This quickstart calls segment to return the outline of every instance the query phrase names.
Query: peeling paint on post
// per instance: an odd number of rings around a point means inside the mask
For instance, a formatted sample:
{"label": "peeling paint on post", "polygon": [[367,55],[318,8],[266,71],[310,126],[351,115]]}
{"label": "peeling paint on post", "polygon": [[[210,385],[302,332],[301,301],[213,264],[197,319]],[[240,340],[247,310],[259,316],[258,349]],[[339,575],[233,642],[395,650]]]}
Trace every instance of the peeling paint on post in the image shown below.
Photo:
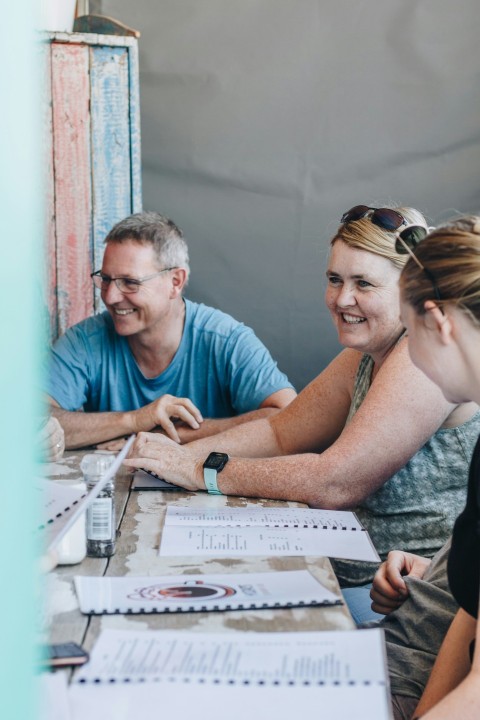
{"label": "peeling paint on post", "polygon": [[[103,309],[100,299],[95,297],[90,273],[101,266],[104,237],[113,224],[124,217],[142,208],[138,71],[138,44],[135,38],[76,33],[48,33],[46,37],[51,61],[51,88],[46,84],[44,132],[47,136],[45,144],[47,156],[45,163],[47,206],[48,301],[53,338],[84,318]],[[48,110],[51,106],[50,127],[48,121]]]}

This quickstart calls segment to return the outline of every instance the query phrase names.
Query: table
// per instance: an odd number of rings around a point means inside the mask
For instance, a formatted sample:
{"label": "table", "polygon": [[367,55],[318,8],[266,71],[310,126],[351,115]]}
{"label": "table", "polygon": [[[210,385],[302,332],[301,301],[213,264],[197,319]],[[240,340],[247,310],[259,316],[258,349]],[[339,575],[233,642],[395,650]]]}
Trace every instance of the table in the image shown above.
{"label": "table", "polygon": [[[74,575],[111,576],[135,575],[142,576],[151,575],[207,573],[258,572],[307,569],[329,590],[340,594],[339,586],[328,557],[247,557],[239,559],[159,557],[158,550],[167,504],[209,507],[240,507],[251,505],[274,507],[302,507],[301,503],[295,503],[228,496],[212,496],[205,493],[189,493],[182,491],[131,491],[131,475],[123,470],[117,475],[115,496],[117,523],[120,534],[115,555],[110,558],[87,558],[80,564],[57,567],[45,577],[46,604],[43,621],[48,641],[52,643],[75,641],[90,651],[103,628],[134,629],[180,629],[215,632],[230,631],[287,631],[348,630],[356,628],[347,606],[320,607],[151,615],[118,615],[88,616],[80,614],[73,585]],[[80,461],[86,451],[69,451],[61,462],[46,465],[46,473],[53,479],[81,480]]]}

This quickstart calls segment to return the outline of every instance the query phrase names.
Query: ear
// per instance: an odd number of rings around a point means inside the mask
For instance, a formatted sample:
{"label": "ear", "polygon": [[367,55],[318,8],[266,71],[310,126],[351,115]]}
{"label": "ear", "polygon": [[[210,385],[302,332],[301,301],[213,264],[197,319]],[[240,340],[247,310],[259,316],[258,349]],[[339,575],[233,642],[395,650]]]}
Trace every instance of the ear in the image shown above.
{"label": "ear", "polygon": [[429,300],[424,302],[424,308],[432,322],[429,326],[430,328],[435,330],[439,333],[441,342],[445,345],[449,345],[453,338],[453,326],[451,316],[443,310],[432,300]]}
{"label": "ear", "polygon": [[180,267],[171,271],[171,298],[173,299],[181,295],[187,280],[187,272],[185,268]]}

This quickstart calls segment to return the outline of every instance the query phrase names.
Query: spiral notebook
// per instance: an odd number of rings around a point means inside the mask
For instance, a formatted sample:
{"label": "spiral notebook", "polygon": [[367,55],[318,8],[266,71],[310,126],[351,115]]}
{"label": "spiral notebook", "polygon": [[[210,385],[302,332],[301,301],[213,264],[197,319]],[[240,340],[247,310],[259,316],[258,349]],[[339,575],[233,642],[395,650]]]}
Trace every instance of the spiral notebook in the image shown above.
{"label": "spiral notebook", "polygon": [[38,498],[37,506],[41,508],[41,522],[38,527],[39,530],[43,530],[47,527],[58,521],[63,517],[71,513],[82,499],[87,495],[86,484],[82,488],[43,478],[34,478],[33,485],[33,490],[37,494]]}
{"label": "spiral notebook", "polygon": [[144,630],[132,631],[106,629],[101,634],[92,652],[90,662],[77,672],[70,688],[70,699],[75,718],[87,717],[92,720],[105,717],[105,707],[115,716],[110,701],[121,711],[120,716],[124,718],[151,716],[153,708],[158,707],[162,715],[172,714],[180,720],[187,720],[194,716],[216,720],[254,718],[270,720],[289,720],[293,717],[310,717],[314,713],[333,720],[388,720],[391,716],[388,689],[383,632],[378,630],[327,632],[244,633],[212,633]]}
{"label": "spiral notebook", "polygon": [[190,575],[151,577],[97,577],[75,576],[74,581],[81,612],[85,614],[124,614],[179,613],[318,606],[342,604],[342,600],[323,586],[307,570],[258,573]]}
{"label": "spiral notebook", "polygon": [[322,556],[372,562],[380,561],[369,535],[353,512],[291,508],[265,508],[256,506],[239,508],[194,508],[168,505],[159,551],[161,556],[201,556],[242,557],[250,555],[277,556]]}

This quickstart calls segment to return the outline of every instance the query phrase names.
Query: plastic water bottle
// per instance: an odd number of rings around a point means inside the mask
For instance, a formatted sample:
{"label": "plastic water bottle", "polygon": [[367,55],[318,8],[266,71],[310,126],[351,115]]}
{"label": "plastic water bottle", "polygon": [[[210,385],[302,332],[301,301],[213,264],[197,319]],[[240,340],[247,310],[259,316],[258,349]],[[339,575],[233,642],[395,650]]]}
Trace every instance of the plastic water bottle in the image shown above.
{"label": "plastic water bottle", "polygon": [[[113,477],[106,484],[100,493],[86,511],[87,556],[92,557],[109,557],[115,553],[116,545],[115,497],[115,481]],[[80,466],[87,485],[87,490],[91,489],[102,479],[114,460],[114,455],[98,453],[99,454],[88,454],[83,457]]]}

